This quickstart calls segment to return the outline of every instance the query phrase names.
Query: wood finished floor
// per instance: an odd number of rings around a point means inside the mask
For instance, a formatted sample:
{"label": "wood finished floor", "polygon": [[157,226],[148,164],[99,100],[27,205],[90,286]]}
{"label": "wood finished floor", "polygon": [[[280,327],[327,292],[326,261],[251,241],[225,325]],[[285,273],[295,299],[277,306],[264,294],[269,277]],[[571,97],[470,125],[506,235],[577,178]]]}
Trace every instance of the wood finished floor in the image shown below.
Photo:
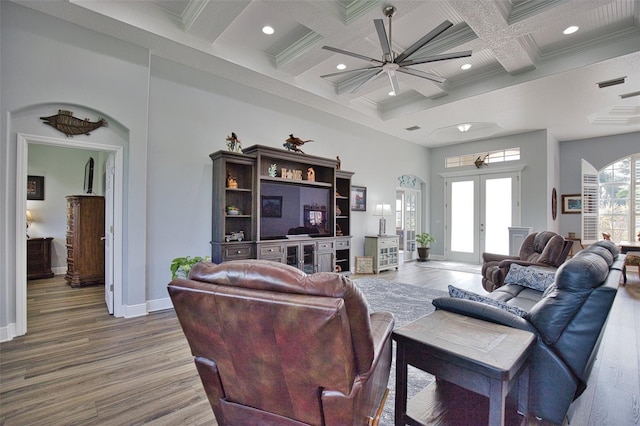
{"label": "wood finished floor", "polygon": [[[201,385],[186,342],[173,311],[156,312],[144,317],[129,319],[113,318],[106,313],[103,297],[103,287],[69,288],[61,275],[51,279],[30,281],[28,285],[28,334],[0,344],[0,425],[8,425],[216,425],[215,420]],[[574,406],[571,425],[640,425],[640,364],[638,331],[640,327],[640,280],[636,271],[630,271],[628,286],[621,288],[609,321],[609,325],[586,392]],[[374,277],[443,290],[450,284],[478,292],[482,291],[479,275],[462,272],[426,268],[409,262],[399,269],[384,272]],[[529,426],[543,424],[532,419],[528,421]]]}

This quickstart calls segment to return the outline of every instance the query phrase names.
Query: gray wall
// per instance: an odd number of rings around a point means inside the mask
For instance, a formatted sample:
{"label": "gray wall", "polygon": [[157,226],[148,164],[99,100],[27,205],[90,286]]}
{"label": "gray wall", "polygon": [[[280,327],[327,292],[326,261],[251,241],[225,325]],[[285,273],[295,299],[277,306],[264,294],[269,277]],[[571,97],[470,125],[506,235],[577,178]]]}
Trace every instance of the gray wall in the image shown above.
{"label": "gray wall", "polygon": [[[606,137],[562,142],[560,146],[560,182],[559,203],[561,199],[561,194],[581,194],[581,160],[585,159],[598,170],[620,159],[640,152],[640,133],[636,132]],[[569,232],[575,232],[577,237],[581,237],[581,216],[574,214],[560,214],[560,231],[564,236]]]}

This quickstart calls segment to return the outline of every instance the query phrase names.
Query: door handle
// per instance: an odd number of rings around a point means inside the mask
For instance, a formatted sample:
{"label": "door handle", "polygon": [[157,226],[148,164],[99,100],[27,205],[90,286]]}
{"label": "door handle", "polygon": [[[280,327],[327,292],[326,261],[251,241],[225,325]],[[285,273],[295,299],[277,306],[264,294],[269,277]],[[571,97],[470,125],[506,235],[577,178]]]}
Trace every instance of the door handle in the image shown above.
{"label": "door handle", "polygon": [[107,239],[107,238],[108,237],[104,236],[99,238],[101,239],[99,240],[103,241]]}

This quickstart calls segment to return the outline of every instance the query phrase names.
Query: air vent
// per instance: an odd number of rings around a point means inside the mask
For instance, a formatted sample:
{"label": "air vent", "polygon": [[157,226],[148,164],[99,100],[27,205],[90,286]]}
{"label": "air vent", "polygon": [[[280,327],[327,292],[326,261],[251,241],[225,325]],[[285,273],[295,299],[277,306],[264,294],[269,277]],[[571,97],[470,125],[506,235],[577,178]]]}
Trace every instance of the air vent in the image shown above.
{"label": "air vent", "polygon": [[620,98],[623,99],[629,98],[637,96],[640,96],[640,91],[635,91],[637,92],[633,92],[625,94],[620,95]]}
{"label": "air vent", "polygon": [[610,80],[597,83],[598,87],[602,89],[608,87],[626,83],[625,82],[626,76]]}
{"label": "air vent", "polygon": [[416,125],[409,127],[404,130],[410,131],[413,131],[421,129],[422,128]]}

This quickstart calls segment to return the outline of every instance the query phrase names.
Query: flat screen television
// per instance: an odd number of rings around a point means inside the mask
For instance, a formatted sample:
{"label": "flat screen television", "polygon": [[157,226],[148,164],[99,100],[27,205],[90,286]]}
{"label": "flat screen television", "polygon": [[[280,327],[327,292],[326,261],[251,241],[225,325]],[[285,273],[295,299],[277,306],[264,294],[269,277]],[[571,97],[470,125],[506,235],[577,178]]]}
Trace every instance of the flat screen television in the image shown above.
{"label": "flat screen television", "polygon": [[93,180],[94,164],[94,160],[91,156],[85,165],[84,181],[84,185],[83,189],[86,194],[93,194]]}
{"label": "flat screen television", "polygon": [[332,216],[328,214],[331,204],[331,189],[327,188],[307,186],[276,182],[261,182],[260,217],[260,240],[283,239],[288,235],[307,234],[312,237],[327,236],[332,235],[332,227],[329,223]]}

